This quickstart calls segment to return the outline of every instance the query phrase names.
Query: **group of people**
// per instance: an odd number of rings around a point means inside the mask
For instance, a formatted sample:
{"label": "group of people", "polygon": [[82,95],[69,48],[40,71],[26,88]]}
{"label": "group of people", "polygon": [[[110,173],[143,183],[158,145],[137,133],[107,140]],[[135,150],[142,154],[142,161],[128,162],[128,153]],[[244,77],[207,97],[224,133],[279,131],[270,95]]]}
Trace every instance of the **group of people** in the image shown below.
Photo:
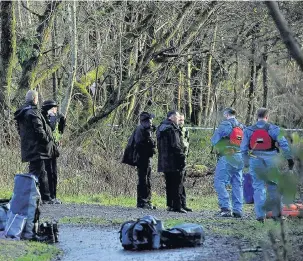
{"label": "group of people", "polygon": [[[255,214],[258,221],[264,222],[267,213],[264,207],[267,195],[276,204],[272,204],[273,218],[279,218],[281,211],[281,197],[277,189],[277,182],[268,178],[268,173],[279,172],[275,159],[280,149],[288,162],[289,169],[293,169],[294,163],[289,146],[285,137],[281,135],[279,126],[269,123],[269,110],[261,107],[257,112],[257,122],[251,126],[245,126],[236,119],[236,111],[230,107],[223,111],[224,119],[215,131],[211,139],[212,144],[215,148],[218,155],[218,161],[215,171],[214,186],[217,193],[221,217],[243,217],[243,168],[248,167],[253,180]],[[154,209],[151,200],[151,159],[158,149],[158,172],[164,172],[166,187],[167,210],[176,212],[185,213],[193,211],[186,205],[186,194],[184,186],[184,182],[186,175],[186,160],[189,149],[189,132],[184,126],[184,115],[176,111],[170,111],[164,121],[156,128],[152,123],[154,115],[145,111],[140,114],[140,125],[134,130],[124,154],[123,162],[137,167],[138,178],[137,191],[137,208]],[[57,187],[57,164],[59,136],[63,133],[65,125],[65,117],[57,112],[57,103],[52,100],[44,101],[40,110],[37,106],[38,102],[38,91],[31,90],[27,92],[25,104],[15,112],[15,118],[21,141],[21,156],[23,162],[29,162],[29,172],[38,178],[41,196],[43,204],[61,204],[56,195]],[[231,199],[226,187],[229,183],[232,187]],[[157,144],[153,137],[151,132],[156,132]]]}
{"label": "group of people", "polygon": [[[243,169],[248,167],[253,181],[255,215],[258,221],[264,222],[266,216],[265,203],[267,195],[272,203],[273,218],[279,218],[281,211],[281,196],[278,191],[276,182],[270,179],[268,173],[279,172],[276,162],[277,153],[281,150],[288,163],[289,170],[293,168],[294,164],[287,140],[280,132],[280,128],[273,124],[269,123],[269,110],[261,107],[257,112],[257,122],[251,126],[245,126],[236,119],[236,110],[227,107],[223,112],[224,119],[212,135],[211,142],[218,156],[218,161],[215,171],[214,186],[217,193],[220,210],[219,215],[223,217],[230,217],[241,218],[243,214]],[[192,211],[186,204],[186,195],[184,185],[184,180],[186,176],[186,160],[189,148],[189,136],[188,131],[184,126],[184,115],[176,111],[170,111],[164,121],[156,128],[152,123],[154,115],[147,112],[140,113],[140,124],[133,133],[124,154],[123,162],[137,167],[138,176],[137,195],[137,208],[155,209],[151,202],[151,159],[158,148],[158,172],[163,172],[165,177],[166,185],[167,210],[182,213]],[[232,186],[231,199],[227,189],[228,183]],[[152,131],[156,131],[157,143],[152,137]]]}
{"label": "group of people", "polygon": [[[156,208],[151,204],[151,159],[156,152],[156,146],[158,149],[158,171],[164,173],[166,182],[167,211],[171,211],[185,213],[192,211],[186,204],[186,195],[184,185],[184,179],[186,175],[185,167],[186,165],[186,158],[188,154],[189,140],[188,130],[184,129],[184,115],[176,111],[169,111],[166,119],[156,129],[152,122],[154,115],[144,111],[140,115],[140,125],[134,131],[129,140],[122,162],[130,165],[137,166],[138,179],[137,192],[137,208],[152,209]],[[157,146],[155,141],[152,137],[153,131],[156,131],[157,141]]]}
{"label": "group of people", "polygon": [[29,162],[29,173],[33,175],[38,179],[39,189],[43,205],[44,204],[62,204],[57,198],[57,157],[59,156],[58,145],[60,137],[64,130],[65,126],[65,117],[57,112],[57,103],[53,100],[46,100],[42,103],[41,110],[38,107],[38,92],[34,90],[30,90],[26,93],[25,104],[18,109],[14,114],[19,135],[20,135],[21,145],[21,154],[22,162]]}
{"label": "group of people", "polygon": [[[254,200],[254,204],[256,219],[261,222],[264,222],[266,215],[265,203],[267,195],[271,202],[270,206],[273,218],[278,220],[281,216],[281,196],[277,188],[277,184],[275,180],[271,180],[270,174],[279,172],[276,160],[277,154],[280,149],[288,162],[288,166],[290,170],[294,168],[294,163],[288,143],[286,139],[281,133],[279,127],[273,124],[269,123],[269,110],[265,108],[260,108],[257,112],[257,122],[251,126],[243,126],[236,118],[236,111],[231,108],[226,108],[223,113],[224,119],[217,128],[211,140],[213,146],[217,149],[218,155],[218,161],[215,172],[214,183],[215,189],[218,195],[219,205],[221,209],[220,214],[223,217],[242,217],[243,213],[243,197],[242,172],[244,167],[248,168],[253,180]],[[227,183],[232,186],[232,201],[226,188]]]}

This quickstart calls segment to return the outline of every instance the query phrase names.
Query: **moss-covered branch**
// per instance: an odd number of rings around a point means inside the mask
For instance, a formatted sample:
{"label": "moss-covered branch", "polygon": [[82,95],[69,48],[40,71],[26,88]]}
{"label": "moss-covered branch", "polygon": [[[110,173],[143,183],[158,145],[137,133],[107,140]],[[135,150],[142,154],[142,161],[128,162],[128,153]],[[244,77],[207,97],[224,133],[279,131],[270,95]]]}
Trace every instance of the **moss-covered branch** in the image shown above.
{"label": "moss-covered branch", "polygon": [[55,63],[51,66],[50,66],[51,68],[47,70],[44,70],[39,77],[33,84],[33,86],[37,86],[38,85],[42,82],[47,78],[49,77],[55,72],[62,66],[62,58],[69,52],[70,48],[70,47],[68,44],[63,50],[62,54],[60,56]]}
{"label": "moss-covered branch", "polygon": [[55,15],[57,9],[60,7],[62,0],[55,0],[57,1],[48,2],[47,6],[44,13],[40,18],[40,23],[36,30],[37,34],[36,33],[37,43],[33,45],[33,49],[32,56],[28,60],[23,63],[22,68],[22,75],[20,83],[20,89],[32,89],[37,86],[34,85],[38,71],[38,66],[41,62],[43,56],[42,54],[45,50],[49,37]]}
{"label": "moss-covered branch", "polygon": [[99,66],[92,70],[87,73],[80,78],[80,80],[74,83],[74,86],[78,92],[80,92],[85,98],[86,99],[81,101],[84,103],[84,111],[83,109],[81,116],[80,114],[80,119],[86,119],[92,115],[93,113],[93,100],[87,88],[91,85],[97,80],[101,78],[104,74],[106,67],[102,65],[99,65]]}

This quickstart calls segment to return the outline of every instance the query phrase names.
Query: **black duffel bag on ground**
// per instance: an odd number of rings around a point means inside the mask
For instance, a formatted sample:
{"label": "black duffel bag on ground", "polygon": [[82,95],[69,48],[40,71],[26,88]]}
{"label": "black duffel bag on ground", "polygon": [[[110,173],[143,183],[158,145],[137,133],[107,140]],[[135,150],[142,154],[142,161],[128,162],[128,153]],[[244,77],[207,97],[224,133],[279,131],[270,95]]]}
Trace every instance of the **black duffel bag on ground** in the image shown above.
{"label": "black duffel bag on ground", "polygon": [[162,245],[164,245],[169,248],[189,247],[193,247],[197,246],[202,245],[205,240],[205,235],[203,227],[201,225],[190,223],[185,223],[183,224],[177,225],[170,229],[164,230],[162,232],[161,237],[161,241]]}

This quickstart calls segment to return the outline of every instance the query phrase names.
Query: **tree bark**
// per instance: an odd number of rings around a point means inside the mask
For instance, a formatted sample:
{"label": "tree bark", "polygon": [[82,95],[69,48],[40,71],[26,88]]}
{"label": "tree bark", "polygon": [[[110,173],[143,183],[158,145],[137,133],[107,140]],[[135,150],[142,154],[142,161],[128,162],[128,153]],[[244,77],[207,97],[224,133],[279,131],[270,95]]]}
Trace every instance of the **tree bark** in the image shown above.
{"label": "tree bark", "polygon": [[267,51],[268,51],[267,44],[264,46],[263,59],[262,73],[263,79],[263,107],[265,107],[266,108],[268,104],[268,83],[267,79],[268,75],[267,70],[267,60],[268,56]]}
{"label": "tree bark", "polygon": [[245,124],[247,125],[251,124],[253,109],[255,95],[256,81],[256,47],[257,49],[256,42],[256,34],[258,30],[259,26],[258,22],[257,24],[254,25],[254,26],[252,34],[251,47],[250,62],[249,60],[250,66],[250,81],[248,97],[247,113],[246,118]]}
{"label": "tree bark", "polygon": [[11,105],[11,96],[12,78],[13,70],[15,66],[16,62],[16,24],[15,7],[16,1],[1,1],[1,27],[2,31],[1,36],[1,53],[0,76],[0,103],[2,107],[1,113],[5,110],[9,109]]}
{"label": "tree bark", "polygon": [[[19,84],[21,90],[26,90],[35,88],[34,83],[36,79],[37,71],[39,65],[43,56],[50,32],[55,15],[55,13],[63,0],[56,0],[48,3],[44,13],[39,19],[39,25],[36,30],[36,34],[37,44],[33,44],[33,55],[26,61],[22,65],[22,73],[21,80]],[[25,94],[23,93],[19,93],[19,96]]]}
{"label": "tree bark", "polygon": [[65,94],[64,100],[63,100],[61,109],[63,114],[66,118],[67,115],[71,100],[75,79],[77,67],[77,26],[76,13],[77,3],[78,2],[74,1],[73,2],[68,4],[68,8],[69,16],[68,14],[70,25],[71,47],[71,65],[69,75],[69,81],[68,79],[69,84]]}
{"label": "tree bark", "polygon": [[269,12],[273,19],[276,25],[277,29],[278,29],[283,40],[292,57],[294,58],[300,67],[303,72],[303,55],[299,45],[293,35],[293,34],[288,25],[287,22],[282,14],[279,9],[278,4],[276,1],[265,1],[265,3],[269,10]]}

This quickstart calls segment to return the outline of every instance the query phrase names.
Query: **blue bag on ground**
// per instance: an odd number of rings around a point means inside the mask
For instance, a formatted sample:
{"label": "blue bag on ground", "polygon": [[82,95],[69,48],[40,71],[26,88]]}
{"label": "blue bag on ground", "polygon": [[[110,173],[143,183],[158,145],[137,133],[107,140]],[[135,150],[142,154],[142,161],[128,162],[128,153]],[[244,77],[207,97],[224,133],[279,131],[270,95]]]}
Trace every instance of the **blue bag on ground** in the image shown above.
{"label": "blue bag on ground", "polygon": [[172,229],[163,230],[162,232],[161,239],[161,243],[167,247],[169,248],[188,247],[193,247],[197,246],[202,245],[205,240],[205,233],[203,228],[201,225],[190,223],[185,223],[183,224],[177,225],[171,228]]}
{"label": "blue bag on ground", "polygon": [[8,217],[4,232],[4,236],[7,237],[19,240],[21,239],[21,236],[25,226],[27,218],[25,216],[17,214],[14,214],[10,211],[9,210]]}
{"label": "blue bag on ground", "polygon": [[159,249],[161,246],[160,240],[161,234],[162,228],[163,230],[162,221],[158,220],[152,216],[144,216],[146,217],[140,218],[136,221],[129,221],[122,224],[120,231],[120,240],[124,249],[129,250],[144,250]]}
{"label": "blue bag on ground", "polygon": [[252,204],[254,203],[254,199],[253,198],[254,192],[252,184],[252,177],[250,173],[247,173],[243,175],[243,193],[244,199],[246,204]]}
{"label": "blue bag on ground", "polygon": [[0,231],[3,231],[5,228],[7,222],[9,206],[9,200],[5,201],[7,200],[0,200]]}
{"label": "blue bag on ground", "polygon": [[[26,219],[23,230],[21,235],[21,239],[32,239],[36,234],[38,230],[38,224],[40,211],[39,210],[39,205],[41,201],[41,197],[37,185],[37,179],[34,175],[28,174],[16,174],[14,181],[14,190],[12,198],[10,202],[10,213],[11,217],[10,222],[15,221],[11,224],[7,222],[6,226],[10,226],[10,231],[18,231],[23,222],[16,222],[22,218]],[[12,237],[16,237],[11,232],[9,236]],[[15,228],[14,226],[19,226]],[[15,216],[16,214],[19,216]],[[13,219],[14,215],[15,219]]]}

